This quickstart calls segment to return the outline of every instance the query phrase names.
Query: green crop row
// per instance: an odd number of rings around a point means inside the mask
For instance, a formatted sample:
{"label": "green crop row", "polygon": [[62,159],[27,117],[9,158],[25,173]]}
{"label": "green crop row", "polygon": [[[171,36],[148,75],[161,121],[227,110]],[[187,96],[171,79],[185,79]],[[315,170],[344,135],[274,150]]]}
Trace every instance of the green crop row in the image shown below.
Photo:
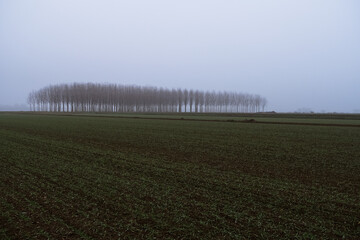
{"label": "green crop row", "polygon": [[162,119],[149,119],[135,118],[131,115],[120,117],[104,115],[100,116],[35,114],[8,114],[0,114],[0,230],[0,237],[6,239],[238,239],[342,239],[357,239],[360,235],[360,148],[360,128],[354,127],[269,124],[242,124],[226,121],[215,122],[201,121],[183,121],[165,120],[173,115],[162,115]]}

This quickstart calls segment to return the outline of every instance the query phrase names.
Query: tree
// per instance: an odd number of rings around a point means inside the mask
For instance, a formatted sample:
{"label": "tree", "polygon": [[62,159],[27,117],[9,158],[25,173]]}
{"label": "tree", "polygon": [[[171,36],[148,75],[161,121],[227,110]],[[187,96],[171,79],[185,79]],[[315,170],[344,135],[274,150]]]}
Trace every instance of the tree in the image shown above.
{"label": "tree", "polygon": [[192,112],[192,107],[194,100],[194,91],[192,90],[190,90],[189,95],[189,104],[190,112]]}
{"label": "tree", "polygon": [[143,87],[131,85],[109,84],[77,83],[69,84],[51,85],[29,93],[27,100],[31,111],[74,112],[178,112],[187,111],[187,106],[189,106],[190,112],[228,112],[255,112],[264,111],[267,104],[267,99],[258,95],[254,95],[232,92],[220,92],[210,91],[205,92],[197,90],[177,89],[168,89],[152,87]]}
{"label": "tree", "polygon": [[186,111],[187,106],[189,99],[189,93],[187,89],[186,88],[183,92],[183,97],[184,107],[185,113]]}

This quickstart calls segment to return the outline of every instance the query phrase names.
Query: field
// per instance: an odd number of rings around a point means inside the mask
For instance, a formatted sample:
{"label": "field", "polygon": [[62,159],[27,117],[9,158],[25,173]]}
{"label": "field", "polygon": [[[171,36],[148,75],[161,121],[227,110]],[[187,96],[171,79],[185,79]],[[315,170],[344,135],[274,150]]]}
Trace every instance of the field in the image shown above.
{"label": "field", "polygon": [[222,114],[171,114],[167,115],[129,114],[57,114],[0,113],[0,239],[333,239],[360,239],[360,115]]}

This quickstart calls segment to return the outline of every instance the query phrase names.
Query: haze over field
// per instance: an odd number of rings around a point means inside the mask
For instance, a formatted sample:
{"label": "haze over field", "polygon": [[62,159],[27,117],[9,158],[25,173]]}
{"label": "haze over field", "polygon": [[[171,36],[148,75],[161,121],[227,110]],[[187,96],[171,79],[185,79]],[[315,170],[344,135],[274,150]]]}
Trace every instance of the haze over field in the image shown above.
{"label": "haze over field", "polygon": [[220,90],[259,94],[267,98],[269,103],[268,110],[283,111],[293,111],[304,109],[320,112],[360,112],[360,69],[360,2],[355,0],[259,1],[219,1],[209,0],[187,1],[167,1],[163,0],[145,1],[135,0],[131,1],[57,0],[10,1],[0,0],[0,110],[29,110],[25,106],[28,93],[50,84],[85,82],[129,84],[174,88],[190,88],[204,90]]}

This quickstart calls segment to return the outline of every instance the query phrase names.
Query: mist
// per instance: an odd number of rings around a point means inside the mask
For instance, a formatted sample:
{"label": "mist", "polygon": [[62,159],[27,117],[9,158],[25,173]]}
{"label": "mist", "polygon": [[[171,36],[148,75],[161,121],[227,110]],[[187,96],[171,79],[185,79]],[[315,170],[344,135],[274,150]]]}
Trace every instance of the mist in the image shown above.
{"label": "mist", "polygon": [[203,90],[230,91],[258,94],[267,98],[269,111],[290,112],[305,109],[317,112],[354,112],[360,110],[360,70],[360,3],[356,1],[315,0],[295,1],[276,0],[272,1],[220,1],[208,0],[171,2],[163,0],[145,1],[122,1],[62,0],[0,1],[0,106],[0,110],[25,110],[27,96],[32,91],[48,85],[77,82],[129,84],[170,88],[191,88]]}

